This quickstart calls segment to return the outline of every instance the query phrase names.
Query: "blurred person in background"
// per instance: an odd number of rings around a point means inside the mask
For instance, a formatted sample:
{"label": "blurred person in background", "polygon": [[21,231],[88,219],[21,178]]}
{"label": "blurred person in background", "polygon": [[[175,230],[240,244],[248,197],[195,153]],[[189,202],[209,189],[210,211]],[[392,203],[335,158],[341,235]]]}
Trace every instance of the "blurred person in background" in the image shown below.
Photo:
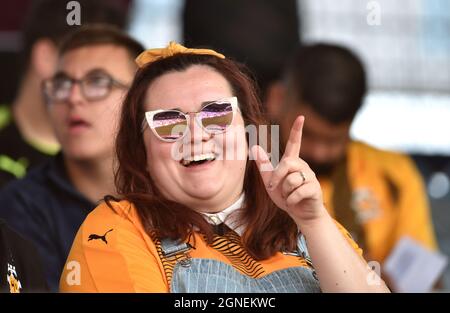
{"label": "blurred person in background", "polygon": [[123,97],[136,71],[135,58],[143,49],[142,45],[116,28],[102,24],[83,27],[71,34],[63,41],[57,56],[56,72],[51,78],[44,80],[42,87],[46,98],[49,121],[63,152],[32,170],[22,179],[11,182],[0,191],[0,217],[4,218],[15,230],[35,244],[44,262],[46,279],[51,290],[56,292],[61,272],[75,234],[87,214],[95,207],[95,203],[106,194],[115,193],[113,181],[113,145]]}
{"label": "blurred person in background", "polygon": [[47,291],[47,287],[44,276],[42,263],[39,255],[35,247],[28,241],[14,231],[0,218],[0,293],[44,292]]}
{"label": "blurred person in background", "polygon": [[251,0],[241,1],[217,0],[197,0],[193,1],[185,0],[182,16],[183,39],[186,46],[209,47],[221,51],[228,56],[247,65],[258,84],[260,96],[264,99],[268,87],[274,81],[279,79],[280,71],[288,56],[289,51],[293,50],[300,42],[300,25],[298,13],[298,0],[272,1]]}
{"label": "blurred person in background", "polygon": [[[407,236],[433,251],[437,248],[426,192],[420,174],[411,158],[400,153],[381,150],[350,138],[350,129],[353,119],[360,108],[367,90],[366,74],[362,63],[355,54],[343,47],[329,44],[315,44],[301,47],[296,51],[291,61],[286,67],[283,81],[273,85],[267,100],[267,108],[273,121],[280,125],[281,140],[285,145],[289,134],[289,127],[297,114],[304,114],[307,120],[304,126],[301,156],[311,167],[317,175],[323,191],[325,204],[330,214],[347,229],[355,240],[364,249],[366,260],[383,262],[401,238]],[[379,125],[384,126],[381,119]]]}
{"label": "blurred person in background", "polygon": [[[23,177],[28,169],[48,159],[59,151],[59,145],[51,126],[41,91],[41,84],[44,79],[50,77],[54,72],[57,59],[57,47],[64,35],[78,28],[77,24],[71,27],[67,22],[67,16],[70,11],[66,7],[68,1],[52,0],[36,0],[31,3],[23,28],[23,46],[21,58],[21,78],[17,93],[11,106],[4,104],[0,106],[0,188],[13,179]],[[116,1],[98,0],[93,1],[85,0],[80,0],[81,25],[95,22],[112,24],[122,29],[126,26],[125,1]]]}

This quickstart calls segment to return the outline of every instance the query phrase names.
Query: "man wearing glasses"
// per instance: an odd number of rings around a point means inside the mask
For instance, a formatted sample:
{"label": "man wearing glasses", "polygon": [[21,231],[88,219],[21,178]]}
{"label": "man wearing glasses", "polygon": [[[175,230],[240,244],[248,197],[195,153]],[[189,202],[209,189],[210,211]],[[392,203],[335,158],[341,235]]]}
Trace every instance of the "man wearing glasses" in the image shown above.
{"label": "man wearing glasses", "polygon": [[[27,171],[46,161],[58,153],[60,148],[50,123],[45,104],[41,95],[40,85],[42,80],[52,75],[55,69],[58,48],[64,36],[76,28],[67,24],[66,18],[68,11],[66,7],[68,1],[54,0],[37,0],[16,3],[10,6],[19,8],[24,7],[28,8],[22,29],[22,42],[23,48],[20,53],[18,70],[20,81],[12,103],[0,103],[0,188],[16,178],[21,178],[26,175]],[[120,4],[121,0],[77,0],[82,8],[82,24],[93,23],[107,23],[124,29],[127,23],[123,5]],[[11,75],[3,75],[10,81],[16,80],[12,72]],[[13,20],[15,12],[7,12]],[[8,11],[7,7],[2,9]],[[2,85],[2,89],[6,87]]]}
{"label": "man wearing glasses", "polygon": [[113,168],[113,146],[123,98],[136,70],[134,59],[143,51],[143,47],[137,42],[114,28],[103,25],[96,25],[81,28],[66,39],[60,47],[56,74],[42,83],[42,90],[46,101],[51,124],[63,151],[49,162],[31,171],[22,179],[14,182],[4,188],[0,194],[0,215],[21,234],[35,244],[43,260],[47,282],[52,292],[57,290],[60,276],[73,239],[84,218],[104,195],[114,193]]}

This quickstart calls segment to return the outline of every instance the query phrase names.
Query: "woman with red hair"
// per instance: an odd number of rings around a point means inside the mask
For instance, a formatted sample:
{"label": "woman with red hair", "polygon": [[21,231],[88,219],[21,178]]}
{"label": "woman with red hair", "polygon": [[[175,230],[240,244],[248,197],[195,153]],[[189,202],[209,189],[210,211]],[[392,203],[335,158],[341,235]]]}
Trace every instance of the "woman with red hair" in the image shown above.
{"label": "woman with red hair", "polygon": [[116,181],[117,197],[108,196],[87,218],[78,232],[60,282],[61,291],[107,292],[365,292],[387,291],[385,285],[361,257],[361,252],[345,230],[330,217],[323,204],[320,186],[311,169],[299,156],[304,119],[301,115],[295,121],[283,156],[277,166],[273,167],[264,149],[256,144],[249,148],[249,137],[243,129],[258,130],[266,121],[252,81],[241,66],[212,50],[186,48],[172,42],[167,48],[147,50],[136,59],[140,68],[125,99],[116,143],[117,161]]}

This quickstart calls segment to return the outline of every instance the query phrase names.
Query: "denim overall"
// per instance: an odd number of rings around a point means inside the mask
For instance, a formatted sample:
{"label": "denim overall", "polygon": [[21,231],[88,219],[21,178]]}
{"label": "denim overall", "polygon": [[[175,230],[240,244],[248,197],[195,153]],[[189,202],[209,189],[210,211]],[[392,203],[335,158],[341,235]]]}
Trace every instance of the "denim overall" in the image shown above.
{"label": "denim overall", "polygon": [[[180,259],[174,266],[172,276],[170,287],[170,291],[174,293],[276,293],[280,292],[289,293],[304,293],[321,292],[320,286],[315,273],[313,269],[299,266],[284,269],[276,271],[259,278],[253,278],[241,273],[232,266],[228,264],[212,259],[190,258],[186,253],[192,248],[186,243],[181,243],[166,238],[161,241],[161,248],[164,256],[172,256],[183,253],[186,257]],[[285,254],[300,256],[304,258],[310,263],[310,260],[303,234],[298,238],[297,251]]]}

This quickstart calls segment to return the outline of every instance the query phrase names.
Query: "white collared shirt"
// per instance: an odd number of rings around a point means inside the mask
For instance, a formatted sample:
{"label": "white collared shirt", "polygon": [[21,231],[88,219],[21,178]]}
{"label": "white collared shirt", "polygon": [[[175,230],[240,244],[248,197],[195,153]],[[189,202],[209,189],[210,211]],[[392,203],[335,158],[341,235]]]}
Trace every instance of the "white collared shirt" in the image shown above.
{"label": "white collared shirt", "polygon": [[240,227],[237,221],[238,216],[235,214],[231,216],[232,213],[237,211],[238,209],[242,208],[245,197],[243,192],[238,200],[228,207],[221,211],[217,213],[202,213],[210,224],[217,225],[224,223],[231,229],[241,236],[245,230],[245,226],[241,225]]}

